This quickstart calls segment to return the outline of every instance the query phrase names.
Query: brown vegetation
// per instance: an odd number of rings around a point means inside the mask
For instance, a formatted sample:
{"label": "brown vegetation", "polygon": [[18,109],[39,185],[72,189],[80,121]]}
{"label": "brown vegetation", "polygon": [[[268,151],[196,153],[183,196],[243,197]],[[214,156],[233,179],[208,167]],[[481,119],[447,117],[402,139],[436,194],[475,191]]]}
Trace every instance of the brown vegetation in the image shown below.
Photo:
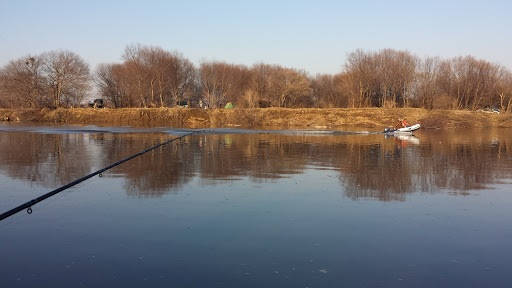
{"label": "brown vegetation", "polygon": [[75,53],[67,51],[52,51],[39,55],[26,57],[14,60],[9,63],[0,70],[0,107],[5,107],[16,108],[14,107],[35,108],[46,107],[50,108],[78,106],[85,98],[90,89],[90,77],[88,65]]}
{"label": "brown vegetation", "polygon": [[167,51],[159,47],[132,45],[126,48],[121,63],[101,64],[97,68],[92,78],[89,74],[88,65],[77,55],[71,52],[57,51],[15,59],[0,69],[0,108],[40,108],[77,107],[82,104],[86,94],[91,92],[90,79],[94,78],[99,97],[104,98],[110,108],[140,107],[144,108],[186,106],[193,107],[221,108],[230,102],[239,108],[351,108],[380,107],[384,108],[409,107],[432,109],[475,110],[486,108],[500,109],[502,113],[512,111],[512,73],[503,66],[469,56],[450,59],[430,58],[421,59],[407,51],[385,49],[376,52],[357,50],[348,55],[343,71],[334,75],[327,74],[312,76],[305,71],[261,63],[250,66],[239,65],[222,62],[203,62],[197,67],[179,53]]}
{"label": "brown vegetation", "polygon": [[392,126],[397,118],[404,117],[411,123],[421,123],[424,128],[489,127],[512,127],[512,117],[510,113],[501,114],[479,111],[455,110],[432,110],[416,108],[331,108],[317,109],[313,108],[293,109],[289,108],[215,109],[181,108],[144,108],[92,109],[84,108],[64,109],[0,109],[0,119],[11,121],[30,121],[75,124],[150,126],[154,127],[159,126],[193,128],[214,128],[227,127],[280,129],[284,128],[305,129],[352,129],[367,128],[377,131],[384,127]]}
{"label": "brown vegetation", "polygon": [[96,83],[102,97],[106,98],[110,103],[113,108],[130,107],[169,107],[174,106],[176,102],[185,100],[191,96],[190,94],[194,87],[195,75],[195,69],[190,61],[186,59],[178,53],[172,53],[157,47],[143,47],[139,45],[127,47],[123,56],[124,62],[121,64],[103,64],[99,66],[96,72]]}

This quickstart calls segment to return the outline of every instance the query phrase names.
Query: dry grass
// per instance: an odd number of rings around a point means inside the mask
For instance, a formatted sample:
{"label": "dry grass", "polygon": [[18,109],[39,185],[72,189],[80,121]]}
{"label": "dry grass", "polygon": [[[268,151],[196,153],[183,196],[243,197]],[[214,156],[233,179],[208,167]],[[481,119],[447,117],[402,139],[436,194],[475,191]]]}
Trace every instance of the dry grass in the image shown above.
{"label": "dry grass", "polygon": [[254,109],[214,109],[206,110],[190,108],[142,108],[108,109],[77,108],[73,109],[38,110],[34,109],[0,109],[0,120],[20,121],[50,122],[76,124],[122,125],[139,126],[163,126],[192,128],[227,127],[264,128],[339,129],[345,127],[358,127],[379,130],[393,125],[398,118],[405,117],[409,123],[420,123],[426,128],[490,127],[512,127],[512,114],[499,114],[470,111],[442,110],[429,110],[413,108],[370,108],[296,109],[276,108]]}

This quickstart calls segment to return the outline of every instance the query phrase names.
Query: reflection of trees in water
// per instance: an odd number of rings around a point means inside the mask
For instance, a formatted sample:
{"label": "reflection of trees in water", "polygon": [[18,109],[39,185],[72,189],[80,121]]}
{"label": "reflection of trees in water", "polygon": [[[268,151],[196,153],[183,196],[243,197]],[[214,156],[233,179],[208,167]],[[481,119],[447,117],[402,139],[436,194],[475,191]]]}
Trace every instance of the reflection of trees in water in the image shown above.
{"label": "reflection of trees in water", "polygon": [[[263,179],[272,179],[302,171],[307,160],[302,156],[307,154],[308,143],[293,141],[285,141],[276,143],[259,137],[249,137],[245,135],[199,135],[185,138],[176,143],[162,147],[154,151],[132,160],[112,170],[112,175],[122,175],[126,180],[126,188],[129,194],[140,196],[158,196],[180,187],[197,175],[202,179],[212,180],[234,180],[241,177],[248,177],[255,181]],[[151,136],[138,134],[130,135],[114,135],[109,135],[108,143],[102,143],[104,166],[155,144],[169,139],[169,135]],[[209,184],[215,184],[215,181],[209,181]]]}
{"label": "reflection of trees in water", "polygon": [[202,178],[221,179],[227,179],[245,176],[249,176],[252,180],[265,179],[271,179],[283,177],[289,174],[294,174],[299,173],[303,170],[308,158],[310,155],[310,145],[303,141],[298,141],[296,139],[279,136],[260,135],[256,136],[244,135],[234,135],[211,135],[207,136],[203,135],[189,138],[193,146],[197,146],[199,161],[198,159],[199,167],[198,171]]}
{"label": "reflection of trees in water", "polygon": [[[418,191],[430,192],[443,188],[462,192],[473,189],[477,189],[511,176],[512,159],[512,144],[505,134],[494,134],[469,138],[455,135],[430,135],[422,140],[421,145],[415,145],[392,138],[387,140],[381,135],[359,136],[289,136],[272,134],[252,135],[195,135],[143,155],[113,169],[105,175],[112,177],[124,177],[126,191],[131,195],[155,197],[178,189],[196,177],[207,180],[208,184],[215,184],[216,180],[229,181],[247,177],[253,181],[273,181],[277,178],[299,173],[311,166],[321,168],[326,167],[338,170],[345,194],[353,199],[366,198],[385,200],[404,200],[407,193]],[[11,177],[43,183],[46,187],[54,187],[71,181],[96,169],[110,164],[174,136],[163,134],[68,134],[2,133],[0,137],[0,169]]]}
{"label": "reflection of trees in water", "polygon": [[28,133],[0,133],[0,170],[10,177],[16,178],[38,183],[51,188],[70,182],[75,179],[89,173],[91,168],[89,151],[85,149],[89,140],[80,134],[50,134]]}
{"label": "reflection of trees in water", "polygon": [[505,158],[501,158],[504,152],[510,155],[512,144],[505,139],[500,143],[491,144],[487,143],[449,143],[442,145],[430,145],[421,150],[428,154],[427,157],[419,157],[417,161],[421,161],[421,165],[418,165],[421,170],[419,172],[423,175],[434,175],[435,179],[431,179],[423,186],[445,188],[463,191],[468,190],[485,188],[487,184],[494,183],[503,178],[510,177],[510,159]]}
{"label": "reflection of trees in water", "polygon": [[427,139],[419,146],[403,147],[401,142],[395,143],[394,147],[388,147],[383,143],[374,144],[378,147],[370,145],[349,144],[344,151],[352,151],[347,155],[349,165],[342,167],[341,178],[345,186],[345,194],[352,198],[374,198],[382,200],[404,200],[406,193],[418,191],[429,192],[445,188],[455,194],[467,194],[467,190],[481,189],[491,184],[512,176],[511,166],[512,144],[506,134],[498,135],[479,135],[476,139],[465,136],[440,136]]}
{"label": "reflection of trees in water", "polygon": [[[129,195],[144,196],[160,196],[168,192],[173,188],[178,188],[189,181],[194,174],[193,167],[195,167],[188,162],[193,161],[193,154],[192,147],[180,140],[177,142],[163,146],[125,163],[112,169],[107,175],[115,176],[119,175],[125,179],[125,188]],[[164,134],[105,134],[105,138],[101,140],[103,162],[101,166],[106,166],[119,160],[152,146],[170,139],[174,136]]]}
{"label": "reflection of trees in water", "polygon": [[346,154],[341,161],[346,161],[341,170],[341,178],[345,187],[345,194],[350,197],[355,199],[360,198],[373,198],[381,200],[404,200],[405,194],[413,190],[412,167],[410,157],[414,155],[400,147],[388,147],[382,143],[367,145],[361,145],[347,144],[344,150]]}

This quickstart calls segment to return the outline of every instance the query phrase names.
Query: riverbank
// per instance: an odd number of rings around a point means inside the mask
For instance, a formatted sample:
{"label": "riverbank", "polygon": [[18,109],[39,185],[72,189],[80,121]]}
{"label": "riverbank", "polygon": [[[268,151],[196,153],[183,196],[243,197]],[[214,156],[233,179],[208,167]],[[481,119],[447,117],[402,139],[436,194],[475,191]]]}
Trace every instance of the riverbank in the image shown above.
{"label": "riverbank", "polygon": [[112,126],[120,125],[154,127],[164,126],[186,128],[257,128],[292,129],[340,129],[346,127],[358,127],[378,130],[382,128],[391,126],[399,117],[405,117],[409,123],[421,123],[424,128],[461,128],[484,127],[512,127],[512,114],[498,114],[480,111],[438,110],[429,110],[417,108],[353,108],[307,109],[269,108],[259,109],[216,109],[176,108],[133,108],[111,109],[71,108],[69,109],[0,109],[0,120],[30,122],[72,124],[88,124]]}

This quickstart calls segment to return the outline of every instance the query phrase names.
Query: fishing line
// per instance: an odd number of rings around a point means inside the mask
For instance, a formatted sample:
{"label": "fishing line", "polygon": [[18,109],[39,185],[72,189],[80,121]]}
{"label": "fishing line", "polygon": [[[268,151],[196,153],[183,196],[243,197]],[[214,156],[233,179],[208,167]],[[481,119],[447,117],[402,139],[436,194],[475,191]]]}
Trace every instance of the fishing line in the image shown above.
{"label": "fishing line", "polygon": [[22,204],[0,215],[0,221],[1,221],[27,208],[27,213],[30,214],[32,213],[32,206],[48,198],[74,186],[84,181],[97,175],[102,175],[102,173],[125,162],[137,157],[162,146],[166,145],[190,135],[195,133],[191,132],[186,134],[176,137],[148,148],[121,160],[94,172],[83,177],[75,180],[67,184]]}

